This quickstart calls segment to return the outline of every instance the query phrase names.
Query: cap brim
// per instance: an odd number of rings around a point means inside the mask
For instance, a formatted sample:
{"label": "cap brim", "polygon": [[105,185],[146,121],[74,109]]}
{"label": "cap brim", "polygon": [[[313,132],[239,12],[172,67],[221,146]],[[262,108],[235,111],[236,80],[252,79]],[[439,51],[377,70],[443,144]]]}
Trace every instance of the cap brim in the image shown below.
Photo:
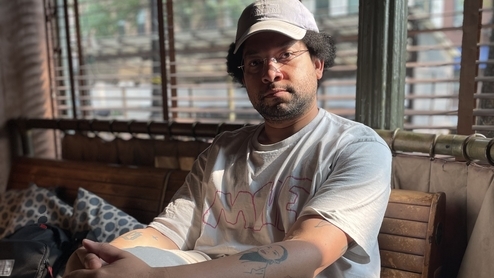
{"label": "cap brim", "polygon": [[302,39],[306,35],[306,30],[294,25],[283,21],[275,20],[267,20],[261,21],[256,23],[249,28],[235,43],[235,47],[234,54],[235,54],[243,43],[251,36],[257,33],[262,32],[269,31],[281,33],[293,39],[298,40]]}

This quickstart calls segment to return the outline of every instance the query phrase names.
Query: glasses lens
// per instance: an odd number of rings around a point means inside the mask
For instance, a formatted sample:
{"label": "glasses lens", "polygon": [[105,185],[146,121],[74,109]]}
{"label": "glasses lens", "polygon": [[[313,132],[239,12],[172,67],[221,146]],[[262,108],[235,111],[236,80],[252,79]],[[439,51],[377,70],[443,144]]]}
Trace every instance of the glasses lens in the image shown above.
{"label": "glasses lens", "polygon": [[279,72],[281,67],[290,63],[294,59],[300,56],[309,50],[299,50],[301,51],[285,52],[277,58],[273,57],[269,58],[255,58],[243,60],[243,65],[239,66],[245,73],[253,75],[266,71],[266,69],[272,69],[276,72]]}

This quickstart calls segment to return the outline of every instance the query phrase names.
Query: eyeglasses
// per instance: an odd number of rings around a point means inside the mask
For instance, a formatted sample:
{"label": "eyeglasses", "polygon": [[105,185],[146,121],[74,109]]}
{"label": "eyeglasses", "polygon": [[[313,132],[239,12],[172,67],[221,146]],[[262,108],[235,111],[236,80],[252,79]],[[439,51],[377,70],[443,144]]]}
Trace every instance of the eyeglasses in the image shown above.
{"label": "eyeglasses", "polygon": [[265,70],[265,65],[271,62],[275,65],[273,67],[277,73],[281,67],[289,63],[294,59],[309,51],[310,50],[306,50],[292,51],[287,51],[280,54],[277,58],[273,57],[269,58],[260,58],[256,57],[248,58],[244,59],[242,65],[238,66],[238,68],[242,69],[245,73],[253,75],[257,74]]}

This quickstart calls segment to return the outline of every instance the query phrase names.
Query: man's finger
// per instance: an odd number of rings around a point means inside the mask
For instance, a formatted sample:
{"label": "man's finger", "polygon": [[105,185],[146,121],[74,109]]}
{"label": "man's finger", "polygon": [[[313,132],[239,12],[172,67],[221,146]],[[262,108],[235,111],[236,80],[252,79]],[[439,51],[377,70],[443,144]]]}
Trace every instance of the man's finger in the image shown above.
{"label": "man's finger", "polygon": [[99,268],[103,266],[103,262],[96,254],[92,253],[88,253],[85,257],[84,262],[86,270],[87,269],[95,269]]}
{"label": "man's finger", "polygon": [[[100,243],[84,239],[83,241],[83,245],[89,253],[93,253],[104,261],[109,264],[113,262],[123,258],[122,254],[124,254],[122,250],[107,243]],[[89,256],[85,259],[90,259],[84,262],[91,264],[93,267],[95,262],[90,262],[95,258]]]}

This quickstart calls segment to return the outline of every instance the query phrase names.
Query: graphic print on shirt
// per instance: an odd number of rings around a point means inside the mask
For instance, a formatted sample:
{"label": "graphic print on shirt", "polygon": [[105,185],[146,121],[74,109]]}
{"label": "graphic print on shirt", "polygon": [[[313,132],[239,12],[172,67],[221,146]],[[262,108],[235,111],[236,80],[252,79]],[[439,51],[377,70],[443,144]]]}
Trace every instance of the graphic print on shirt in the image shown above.
{"label": "graphic print on shirt", "polygon": [[284,232],[283,223],[294,223],[298,216],[298,213],[309,197],[312,179],[306,178],[300,178],[292,176],[288,177],[275,183],[271,181],[266,183],[254,192],[245,190],[234,193],[217,190],[213,200],[210,205],[203,214],[202,220],[205,225],[215,229],[220,225],[242,227],[249,230],[255,231],[259,231],[268,225]]}

